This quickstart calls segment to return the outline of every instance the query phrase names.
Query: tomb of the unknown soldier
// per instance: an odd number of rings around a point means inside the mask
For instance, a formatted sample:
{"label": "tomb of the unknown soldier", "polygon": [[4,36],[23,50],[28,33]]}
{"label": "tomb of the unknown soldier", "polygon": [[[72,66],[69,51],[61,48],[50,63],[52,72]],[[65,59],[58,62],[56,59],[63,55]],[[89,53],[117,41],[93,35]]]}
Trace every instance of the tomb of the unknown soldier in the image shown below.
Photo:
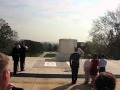
{"label": "tomb of the unknown soldier", "polygon": [[56,60],[61,61],[68,61],[70,56],[70,54],[74,52],[74,47],[77,47],[77,40],[75,39],[60,39],[59,42],[59,48],[58,52],[56,56]]}

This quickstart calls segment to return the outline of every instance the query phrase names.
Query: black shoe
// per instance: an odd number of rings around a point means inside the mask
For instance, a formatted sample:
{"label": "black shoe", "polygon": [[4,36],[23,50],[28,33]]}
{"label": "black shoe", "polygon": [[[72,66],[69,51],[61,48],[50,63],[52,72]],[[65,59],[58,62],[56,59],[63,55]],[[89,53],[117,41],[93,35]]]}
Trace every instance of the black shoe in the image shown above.
{"label": "black shoe", "polygon": [[84,82],[84,84],[88,84],[88,82]]}
{"label": "black shoe", "polygon": [[26,70],[22,70],[20,71],[24,71]]}
{"label": "black shoe", "polygon": [[71,84],[76,84],[76,82],[71,82]]}
{"label": "black shoe", "polygon": [[93,87],[93,84],[87,84],[91,87]]}
{"label": "black shoe", "polygon": [[13,75],[18,75],[18,73],[13,73]]}

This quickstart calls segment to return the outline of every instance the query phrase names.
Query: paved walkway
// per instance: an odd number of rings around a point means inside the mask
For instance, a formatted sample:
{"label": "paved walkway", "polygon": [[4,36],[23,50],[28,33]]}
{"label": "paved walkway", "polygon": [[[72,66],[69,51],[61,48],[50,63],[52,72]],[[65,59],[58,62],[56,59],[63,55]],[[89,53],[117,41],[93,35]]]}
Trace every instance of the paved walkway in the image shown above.
{"label": "paved walkway", "polygon": [[[58,62],[51,58],[35,57],[27,57],[26,60],[25,71],[22,72],[18,70],[19,71],[19,75],[17,76],[12,76],[10,80],[10,82],[16,83],[15,84],[19,87],[25,88],[23,89],[26,90],[90,90],[91,88],[90,86],[86,85],[83,84],[84,80],[84,76],[83,67],[84,60],[82,59],[80,62],[80,66],[81,66],[79,70],[79,74],[77,83],[75,85],[71,85],[71,74],[69,64],[68,62]],[[116,90],[120,90],[120,75],[119,77],[120,72],[119,67],[120,69],[120,61],[116,61],[110,60],[109,62],[108,60],[107,71],[108,71],[112,72],[117,78],[117,85]],[[13,64],[13,63],[11,58],[10,56],[11,62],[11,66],[12,66],[11,70],[12,72]]]}

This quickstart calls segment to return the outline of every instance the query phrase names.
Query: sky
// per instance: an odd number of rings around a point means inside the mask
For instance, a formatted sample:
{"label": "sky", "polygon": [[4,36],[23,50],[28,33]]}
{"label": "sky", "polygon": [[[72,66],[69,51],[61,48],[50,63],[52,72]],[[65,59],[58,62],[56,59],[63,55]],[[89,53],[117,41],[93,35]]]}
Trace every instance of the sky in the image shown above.
{"label": "sky", "polygon": [[2,18],[11,26],[12,30],[15,30],[18,34],[19,39],[24,39],[36,41],[41,42],[59,42],[59,39],[77,39],[78,42],[85,42],[90,40],[89,35],[89,33],[92,27],[92,22],[97,19],[101,16],[104,16],[107,11],[115,11],[118,7],[119,4],[120,6],[120,0],[0,0],[0,18]]}

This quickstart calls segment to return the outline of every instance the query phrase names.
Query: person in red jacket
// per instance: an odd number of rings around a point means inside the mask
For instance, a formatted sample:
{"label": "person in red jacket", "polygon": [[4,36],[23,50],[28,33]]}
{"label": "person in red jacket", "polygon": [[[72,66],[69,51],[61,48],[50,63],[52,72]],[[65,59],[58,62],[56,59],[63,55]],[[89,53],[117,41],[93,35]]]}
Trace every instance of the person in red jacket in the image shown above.
{"label": "person in red jacket", "polygon": [[93,55],[93,59],[91,61],[90,72],[91,80],[91,84],[89,84],[93,87],[94,87],[95,79],[97,75],[98,71],[98,66],[99,62],[97,54],[96,53]]}

